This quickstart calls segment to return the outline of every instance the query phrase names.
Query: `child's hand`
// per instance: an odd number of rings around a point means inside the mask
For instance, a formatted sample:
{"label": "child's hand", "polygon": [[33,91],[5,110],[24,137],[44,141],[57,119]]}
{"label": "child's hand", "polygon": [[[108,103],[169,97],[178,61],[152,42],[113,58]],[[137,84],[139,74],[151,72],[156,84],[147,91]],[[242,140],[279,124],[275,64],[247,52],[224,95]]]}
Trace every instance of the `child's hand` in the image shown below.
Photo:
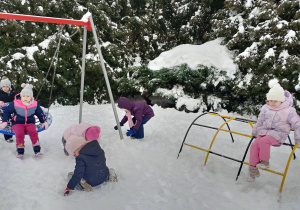
{"label": "child's hand", "polygon": [[42,127],[45,128],[46,131],[49,127],[49,125],[47,121],[46,120],[43,124],[42,122]]}
{"label": "child's hand", "polygon": [[7,122],[3,122],[0,124],[0,128],[3,129],[7,126]]}
{"label": "child's hand", "polygon": [[[117,130],[118,130],[117,124],[115,127],[114,125],[114,129]],[[120,126],[123,126],[123,123],[120,122]]]}
{"label": "child's hand", "polygon": [[71,189],[69,189],[68,187],[65,189],[64,196],[69,196],[71,193]]}
{"label": "child's hand", "polygon": [[129,136],[134,135],[136,132],[132,127],[129,131],[128,129],[126,135]]}
{"label": "child's hand", "polygon": [[6,104],[2,101],[0,101],[0,107],[4,107],[5,105]]}

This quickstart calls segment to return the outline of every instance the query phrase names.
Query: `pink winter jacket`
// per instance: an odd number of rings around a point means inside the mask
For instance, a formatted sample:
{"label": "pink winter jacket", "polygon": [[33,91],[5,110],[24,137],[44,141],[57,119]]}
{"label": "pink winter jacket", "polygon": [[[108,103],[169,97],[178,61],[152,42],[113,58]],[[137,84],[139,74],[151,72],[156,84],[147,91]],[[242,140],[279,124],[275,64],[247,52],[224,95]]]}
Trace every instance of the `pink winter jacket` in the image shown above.
{"label": "pink winter jacket", "polygon": [[287,99],[280,106],[276,108],[272,108],[272,107],[266,104],[261,109],[257,122],[254,126],[252,132],[252,136],[260,136],[269,135],[273,137],[282,143],[284,143],[290,132],[291,127],[295,128],[294,129],[294,138],[296,143],[300,143],[300,118],[295,109],[291,106],[291,102]]}

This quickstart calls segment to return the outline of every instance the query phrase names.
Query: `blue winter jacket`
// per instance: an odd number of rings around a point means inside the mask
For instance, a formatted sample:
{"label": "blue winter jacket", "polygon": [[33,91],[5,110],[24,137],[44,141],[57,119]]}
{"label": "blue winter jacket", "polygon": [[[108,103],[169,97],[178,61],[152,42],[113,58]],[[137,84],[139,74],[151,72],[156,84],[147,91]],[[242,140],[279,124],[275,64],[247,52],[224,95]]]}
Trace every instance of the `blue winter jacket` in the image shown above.
{"label": "blue winter jacket", "polygon": [[29,123],[35,124],[35,114],[39,119],[40,123],[44,123],[45,121],[45,117],[43,112],[38,102],[33,99],[35,98],[31,99],[33,100],[32,104],[28,105],[29,106],[24,105],[21,99],[19,94],[17,94],[14,101],[9,103],[9,105],[4,111],[2,121],[4,122],[8,122],[11,117],[12,113],[13,114],[12,123],[12,125],[19,124],[31,124]]}
{"label": "blue winter jacket", "polygon": [[83,146],[79,152],[79,154],[76,158],[76,164],[75,168],[74,173],[67,186],[69,188],[73,190],[75,187],[80,181],[83,177],[87,182],[87,183],[94,187],[95,186],[102,184],[104,182],[109,180],[109,170],[107,166],[106,165],[106,161],[105,154],[101,147],[100,148],[99,141],[95,140],[88,143],[84,146]]}
{"label": "blue winter jacket", "polygon": [[0,91],[0,101],[2,101],[6,103],[8,102],[12,102],[13,101],[16,94],[14,87],[11,85],[11,88],[9,93],[4,92],[1,88]]}

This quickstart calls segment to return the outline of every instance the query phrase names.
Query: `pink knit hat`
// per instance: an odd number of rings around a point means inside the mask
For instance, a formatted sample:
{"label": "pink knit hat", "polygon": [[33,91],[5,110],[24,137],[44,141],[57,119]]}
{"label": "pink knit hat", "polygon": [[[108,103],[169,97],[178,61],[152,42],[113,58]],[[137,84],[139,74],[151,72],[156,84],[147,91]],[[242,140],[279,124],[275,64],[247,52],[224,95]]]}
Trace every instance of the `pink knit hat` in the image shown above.
{"label": "pink knit hat", "polygon": [[89,140],[90,141],[94,140],[98,140],[100,133],[100,127],[98,126],[92,126],[88,128],[85,133],[85,138]]}

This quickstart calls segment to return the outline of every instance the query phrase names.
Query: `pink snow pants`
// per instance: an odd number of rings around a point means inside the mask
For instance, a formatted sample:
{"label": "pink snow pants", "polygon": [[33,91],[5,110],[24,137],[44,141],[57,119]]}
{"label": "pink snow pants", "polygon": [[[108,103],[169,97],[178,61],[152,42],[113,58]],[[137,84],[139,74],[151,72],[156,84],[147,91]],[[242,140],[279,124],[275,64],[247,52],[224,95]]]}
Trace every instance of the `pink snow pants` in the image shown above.
{"label": "pink snow pants", "polygon": [[25,141],[24,143],[25,136],[25,132],[28,134],[31,140],[33,146],[39,145],[38,144],[39,142],[38,133],[37,133],[35,124],[16,124],[12,126],[12,128],[15,134],[16,138],[16,147],[19,148],[24,148],[25,146]]}
{"label": "pink snow pants", "polygon": [[270,136],[266,135],[268,136],[258,136],[251,145],[250,150],[250,158],[249,162],[250,166],[256,166],[260,161],[261,160],[268,161],[270,158],[270,154],[271,146],[273,145],[280,144],[280,141],[276,140],[274,137]]}

